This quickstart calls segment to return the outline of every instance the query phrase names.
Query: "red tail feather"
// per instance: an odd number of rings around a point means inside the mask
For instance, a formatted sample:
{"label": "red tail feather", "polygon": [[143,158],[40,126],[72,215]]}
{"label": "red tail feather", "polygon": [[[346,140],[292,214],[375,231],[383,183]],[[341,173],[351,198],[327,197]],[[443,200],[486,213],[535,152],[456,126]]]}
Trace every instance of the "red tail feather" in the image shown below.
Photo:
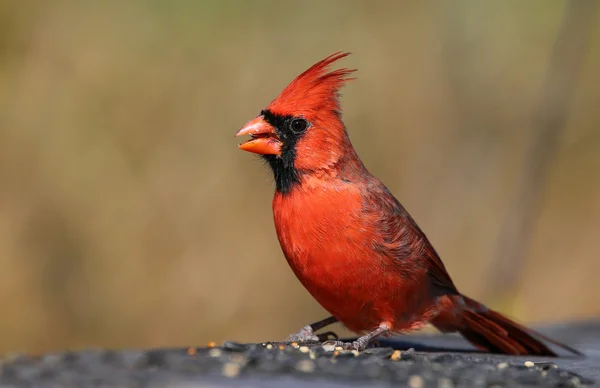
{"label": "red tail feather", "polygon": [[[454,329],[459,332],[478,349],[490,352],[517,355],[558,356],[542,340],[557,346],[577,355],[582,355],[579,351],[545,336],[513,321],[499,313],[487,308],[481,304],[467,297],[461,296],[465,304]],[[450,329],[447,324],[442,326],[444,331]]]}

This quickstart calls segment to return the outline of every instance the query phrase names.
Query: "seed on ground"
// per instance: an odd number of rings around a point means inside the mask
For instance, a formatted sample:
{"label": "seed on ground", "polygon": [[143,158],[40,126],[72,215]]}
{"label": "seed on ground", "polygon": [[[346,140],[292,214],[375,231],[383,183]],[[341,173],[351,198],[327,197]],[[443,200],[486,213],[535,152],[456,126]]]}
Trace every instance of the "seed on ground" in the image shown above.
{"label": "seed on ground", "polygon": [[240,373],[241,367],[240,365],[236,363],[229,362],[225,364],[224,365],[222,371],[223,375],[227,377],[235,377],[239,375]]}
{"label": "seed on ground", "polygon": [[422,388],[424,385],[424,380],[421,376],[415,375],[414,375],[410,377],[408,381],[408,385],[412,388]]}
{"label": "seed on ground", "polygon": [[218,348],[214,348],[209,351],[209,356],[212,357],[216,358],[221,356],[222,354],[222,350]]}
{"label": "seed on ground", "polygon": [[315,367],[315,363],[309,360],[300,360],[296,365],[296,369],[299,371],[306,373],[311,373],[314,371]]}
{"label": "seed on ground", "polygon": [[504,369],[509,367],[509,363],[507,362],[502,362],[496,365],[497,369]]}

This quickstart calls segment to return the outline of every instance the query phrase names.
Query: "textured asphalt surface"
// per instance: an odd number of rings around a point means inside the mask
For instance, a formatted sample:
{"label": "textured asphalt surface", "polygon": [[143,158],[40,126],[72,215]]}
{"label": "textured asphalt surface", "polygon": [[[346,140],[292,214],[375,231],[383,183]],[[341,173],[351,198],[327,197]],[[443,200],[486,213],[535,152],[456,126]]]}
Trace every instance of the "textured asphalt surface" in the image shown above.
{"label": "textured asphalt surface", "polygon": [[46,354],[34,357],[23,355],[6,355],[0,358],[0,387],[20,386],[53,387],[57,386],[182,387],[340,387],[369,385],[374,387],[405,386],[416,388],[425,387],[563,387],[600,386],[600,322],[587,322],[539,329],[544,333],[574,346],[585,353],[586,357],[509,357],[475,352],[461,337],[451,335],[411,336],[379,341],[379,346],[360,353],[348,351],[326,351],[319,345],[285,345],[278,343],[242,344],[227,342],[219,346],[164,349],[114,351],[106,350],[87,350],[75,352]]}

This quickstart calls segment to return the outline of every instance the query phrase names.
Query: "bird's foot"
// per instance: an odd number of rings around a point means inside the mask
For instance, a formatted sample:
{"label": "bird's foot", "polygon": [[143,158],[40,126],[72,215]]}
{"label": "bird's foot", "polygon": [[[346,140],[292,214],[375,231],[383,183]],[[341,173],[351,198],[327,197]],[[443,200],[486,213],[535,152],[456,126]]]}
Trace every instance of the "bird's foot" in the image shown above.
{"label": "bird's foot", "polygon": [[298,333],[290,334],[284,341],[285,343],[298,342],[302,343],[307,342],[322,342],[327,340],[332,337],[337,340],[339,338],[336,333],[330,331],[320,334],[316,334],[309,324],[301,329]]}
{"label": "bird's foot", "polygon": [[391,326],[388,322],[383,322],[379,327],[371,332],[360,337],[356,340],[352,342],[334,341],[327,341],[322,344],[322,347],[327,350],[335,350],[335,348],[340,347],[345,350],[354,350],[361,351],[366,349],[370,342],[379,336],[383,334],[388,334]]}
{"label": "bird's foot", "polygon": [[327,350],[334,350],[339,347],[345,350],[353,350],[362,351],[366,349],[369,344],[370,339],[363,337],[361,337],[356,340],[351,342],[346,342],[335,340],[330,340],[323,342],[322,347]]}

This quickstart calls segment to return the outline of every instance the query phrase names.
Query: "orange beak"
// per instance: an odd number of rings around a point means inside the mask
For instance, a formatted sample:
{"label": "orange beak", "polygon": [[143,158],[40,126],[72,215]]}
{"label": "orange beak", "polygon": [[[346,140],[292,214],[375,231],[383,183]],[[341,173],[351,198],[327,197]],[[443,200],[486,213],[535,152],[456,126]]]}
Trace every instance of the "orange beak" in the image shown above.
{"label": "orange beak", "polygon": [[262,155],[280,155],[282,144],[276,133],[275,128],[265,121],[263,116],[261,115],[245,124],[235,135],[235,137],[246,135],[250,135],[252,137],[247,141],[238,145],[240,149]]}

